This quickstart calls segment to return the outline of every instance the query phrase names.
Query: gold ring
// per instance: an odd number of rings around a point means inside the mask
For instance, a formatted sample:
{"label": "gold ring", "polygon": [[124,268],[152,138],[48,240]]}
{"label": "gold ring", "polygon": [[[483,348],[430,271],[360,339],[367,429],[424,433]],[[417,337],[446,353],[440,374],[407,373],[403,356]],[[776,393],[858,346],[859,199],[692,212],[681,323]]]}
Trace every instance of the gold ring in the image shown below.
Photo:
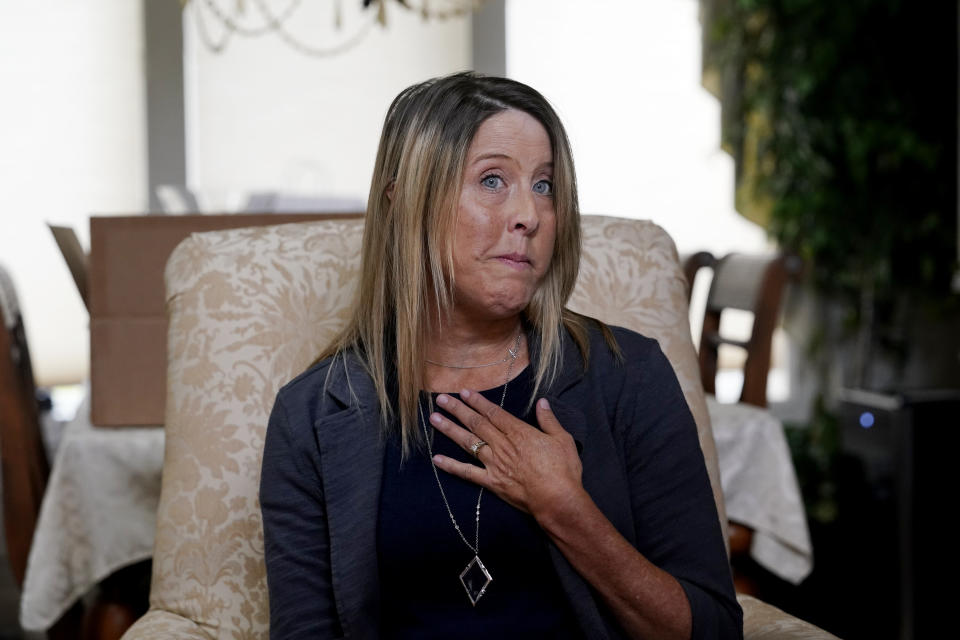
{"label": "gold ring", "polygon": [[473,456],[478,458],[478,453],[480,448],[484,446],[488,446],[486,442],[482,440],[478,440],[470,446],[470,450]]}

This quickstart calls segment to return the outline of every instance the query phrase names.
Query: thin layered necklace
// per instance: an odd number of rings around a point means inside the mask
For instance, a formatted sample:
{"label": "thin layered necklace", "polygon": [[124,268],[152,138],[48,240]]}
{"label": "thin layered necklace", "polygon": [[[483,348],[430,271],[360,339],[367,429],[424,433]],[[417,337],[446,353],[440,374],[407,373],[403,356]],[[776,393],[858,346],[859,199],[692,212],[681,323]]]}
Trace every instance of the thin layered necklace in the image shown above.
{"label": "thin layered necklace", "polygon": [[[479,534],[480,510],[483,488],[479,490],[475,511],[475,534],[473,544],[467,539],[456,520],[442,485],[436,466],[433,462],[431,439],[422,407],[418,402],[418,411],[426,442],[432,470],[442,499],[452,524],[460,538],[474,555],[460,574],[460,580],[466,591],[471,604],[475,606],[486,591],[493,578],[489,571],[479,557]],[[490,364],[466,366],[448,365],[427,360],[427,362],[441,366],[458,369],[469,369],[487,367],[509,362],[499,406],[504,407],[507,389],[512,371],[520,350],[521,331],[516,338],[512,349],[508,348],[504,359]]]}
{"label": "thin layered necklace", "polygon": [[513,363],[518,356],[522,331],[517,334],[513,348],[507,348],[507,353],[502,359],[489,363],[472,365],[452,364],[438,362],[427,358],[425,362],[446,368],[463,370],[485,368],[500,365],[509,362]]}

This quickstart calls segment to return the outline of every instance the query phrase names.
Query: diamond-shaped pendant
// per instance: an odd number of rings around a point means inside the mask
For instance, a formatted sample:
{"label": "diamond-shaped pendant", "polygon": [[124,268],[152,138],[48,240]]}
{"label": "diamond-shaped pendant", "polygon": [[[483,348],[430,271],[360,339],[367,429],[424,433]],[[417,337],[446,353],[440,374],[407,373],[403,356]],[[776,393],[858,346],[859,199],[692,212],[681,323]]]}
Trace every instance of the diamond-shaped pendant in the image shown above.
{"label": "diamond-shaped pendant", "polygon": [[492,577],[477,555],[468,564],[460,575],[460,579],[466,590],[472,605],[476,605],[479,600],[484,594],[492,579]]}

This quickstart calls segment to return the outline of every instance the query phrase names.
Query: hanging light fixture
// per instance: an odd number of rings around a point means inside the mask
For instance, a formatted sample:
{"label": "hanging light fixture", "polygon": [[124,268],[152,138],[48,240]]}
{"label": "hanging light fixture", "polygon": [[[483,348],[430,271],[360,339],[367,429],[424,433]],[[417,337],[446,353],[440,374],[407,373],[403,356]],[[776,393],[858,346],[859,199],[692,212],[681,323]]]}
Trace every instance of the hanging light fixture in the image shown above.
{"label": "hanging light fixture", "polygon": [[[388,0],[324,0],[331,13],[331,32],[317,42],[308,42],[293,33],[289,27],[291,20],[306,3],[300,0],[180,0],[183,11],[191,7],[201,41],[207,49],[215,53],[223,52],[233,36],[253,38],[274,35],[293,49],[303,54],[315,57],[329,57],[345,52],[358,44],[367,36],[375,23],[386,29]],[[445,20],[466,15],[480,8],[487,0],[391,0],[404,10],[419,13],[424,20]],[[318,3],[310,3],[314,8]]]}

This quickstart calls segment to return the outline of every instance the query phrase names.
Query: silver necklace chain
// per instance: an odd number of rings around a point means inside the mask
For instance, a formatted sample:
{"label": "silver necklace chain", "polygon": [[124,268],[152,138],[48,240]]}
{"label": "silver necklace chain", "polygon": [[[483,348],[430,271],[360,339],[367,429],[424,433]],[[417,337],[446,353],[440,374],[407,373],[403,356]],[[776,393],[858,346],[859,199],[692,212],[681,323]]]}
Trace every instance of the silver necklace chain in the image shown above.
{"label": "silver necklace chain", "polygon": [[[430,434],[428,430],[422,405],[418,402],[418,411],[424,433],[432,470],[443,502],[453,526],[459,536],[464,543],[474,554],[474,558],[460,576],[473,606],[481,598],[492,578],[484,565],[479,559],[479,533],[480,511],[481,502],[484,489],[480,488],[475,509],[475,537],[473,545],[468,541],[455,518],[441,482],[433,457]],[[465,575],[474,563],[478,564],[483,573],[487,578],[487,582],[479,591],[475,597],[470,588],[464,580]],[[504,361],[509,360],[504,386],[499,405],[503,410],[508,385],[515,362],[519,354],[520,335],[518,334],[513,350],[508,350],[508,356]]]}
{"label": "silver necklace chain", "polygon": [[458,365],[442,363],[428,358],[424,360],[428,363],[447,368],[464,370],[473,369],[485,368],[502,364],[517,358],[519,352],[522,330],[515,339],[513,348],[508,348],[505,356],[500,360],[490,363],[475,365]]}

